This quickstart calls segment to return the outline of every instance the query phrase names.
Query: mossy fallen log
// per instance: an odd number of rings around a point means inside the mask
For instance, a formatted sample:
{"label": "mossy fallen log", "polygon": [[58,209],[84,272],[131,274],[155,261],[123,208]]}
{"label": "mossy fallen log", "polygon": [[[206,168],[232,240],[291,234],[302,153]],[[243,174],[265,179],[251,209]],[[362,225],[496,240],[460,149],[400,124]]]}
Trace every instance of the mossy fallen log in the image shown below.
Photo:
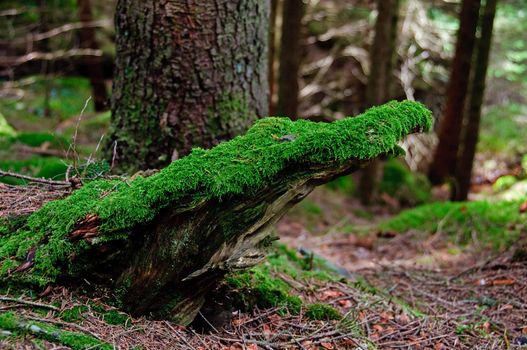
{"label": "mossy fallen log", "polygon": [[360,116],[329,123],[316,123],[304,120],[292,121],[286,118],[267,118],[260,120],[245,134],[208,150],[194,149],[190,155],[174,162],[154,175],[126,180],[96,180],[86,184],[66,198],[50,202],[24,220],[5,220],[0,226],[0,280],[14,284],[24,284],[42,288],[49,284],[84,280],[114,288],[124,309],[134,314],[148,314],[154,317],[174,319],[182,323],[191,322],[201,306],[206,293],[229,271],[250,267],[263,259],[261,248],[268,240],[272,226],[288,209],[303,198],[316,186],[356,170],[375,157],[401,152],[396,143],[409,133],[429,130],[431,123],[430,112],[419,103],[407,101],[390,103],[369,110]]}

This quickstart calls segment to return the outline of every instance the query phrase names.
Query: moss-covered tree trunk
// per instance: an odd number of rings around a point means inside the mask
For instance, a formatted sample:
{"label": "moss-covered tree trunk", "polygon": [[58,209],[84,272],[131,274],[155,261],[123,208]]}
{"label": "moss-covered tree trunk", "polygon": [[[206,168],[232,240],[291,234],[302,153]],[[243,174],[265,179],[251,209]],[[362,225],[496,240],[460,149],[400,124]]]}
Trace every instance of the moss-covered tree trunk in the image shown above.
{"label": "moss-covered tree trunk", "polygon": [[249,0],[155,0],[119,0],[115,16],[116,34],[116,59],[112,109],[112,127],[107,148],[107,156],[119,169],[131,171],[148,168],[159,168],[189,153],[193,147],[209,148],[245,131],[256,119],[267,115],[268,103],[268,78],[267,74],[269,1]]}
{"label": "moss-covered tree trunk", "polygon": [[479,17],[480,5],[480,0],[463,0],[460,15],[460,25],[457,36],[455,55],[453,61],[447,93],[447,99],[444,113],[441,121],[439,135],[439,142],[435,152],[433,161],[429,170],[429,177],[432,183],[437,184],[444,182],[446,179],[455,175],[456,162],[459,149],[465,103],[468,91],[472,60],[476,39],[476,31]]}
{"label": "moss-covered tree trunk", "polygon": [[[398,24],[400,0],[377,0],[377,7],[378,14],[376,19],[374,40],[370,52],[370,72],[366,89],[365,104],[364,109],[387,102],[391,97],[390,89],[392,85],[393,69],[396,51],[397,28]],[[377,161],[373,161],[360,173],[359,187],[358,191],[361,202],[366,205],[370,204],[375,196],[382,169],[382,164]]]}
{"label": "moss-covered tree trunk", "polygon": [[371,109],[363,115],[330,123],[315,123],[303,120],[293,122],[286,118],[268,118],[260,120],[243,136],[221,144],[209,150],[197,149],[150,177],[138,177],[125,181],[121,179],[97,180],[88,183],[65,199],[51,202],[25,220],[0,221],[0,283],[27,284],[43,288],[51,283],[88,282],[92,285],[103,285],[112,288],[123,308],[134,314],[145,314],[160,318],[169,318],[185,324],[191,322],[202,305],[206,295],[227,272],[252,266],[264,258],[262,250],[269,241],[272,226],[288,209],[307,195],[314,187],[357,169],[376,157],[400,152],[396,142],[409,133],[429,129],[431,122],[430,113],[423,105],[411,102],[393,103]]}
{"label": "moss-covered tree trunk", "polygon": [[466,200],[470,189],[472,170],[480,128],[481,112],[485,90],[485,82],[490,53],[494,20],[497,4],[497,0],[487,0],[485,6],[484,12],[481,19],[481,35],[478,42],[474,67],[474,72],[470,88],[470,92],[465,117],[466,121],[463,131],[462,144],[461,151],[458,156],[455,177],[455,186],[453,186],[452,199],[460,201]]}

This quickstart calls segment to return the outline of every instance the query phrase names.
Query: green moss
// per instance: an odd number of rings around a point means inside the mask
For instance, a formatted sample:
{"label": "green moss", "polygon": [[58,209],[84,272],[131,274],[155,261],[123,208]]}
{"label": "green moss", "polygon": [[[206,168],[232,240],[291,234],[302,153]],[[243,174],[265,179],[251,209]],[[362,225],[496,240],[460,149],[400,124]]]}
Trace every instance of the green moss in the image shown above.
{"label": "green moss", "polygon": [[431,186],[427,179],[424,175],[412,173],[403,163],[395,159],[389,159],[384,165],[383,177],[379,186],[379,190],[386,193],[395,198],[405,205],[410,205],[414,206],[426,202],[430,200],[431,192]]}
{"label": "green moss", "polygon": [[495,192],[499,192],[504,191],[510,188],[516,183],[518,182],[518,180],[515,176],[509,175],[508,175],[498,178],[492,187]]}
{"label": "green moss", "polygon": [[326,184],[326,187],[334,191],[337,191],[347,195],[352,196],[356,193],[356,186],[351,176],[342,176]]}
{"label": "green moss", "polygon": [[262,308],[275,307],[282,307],[294,314],[299,314],[302,303],[301,299],[297,296],[289,294],[290,287],[282,280],[277,278],[272,277],[267,269],[257,267],[248,271],[229,275],[226,279],[227,284],[232,288],[238,290],[236,294],[243,307],[257,306]]}
{"label": "green moss", "polygon": [[501,201],[497,202],[476,201],[472,202],[442,202],[429,204],[404,211],[395,217],[380,224],[379,229],[386,231],[406,232],[411,229],[433,233],[440,229],[463,244],[475,236],[479,242],[492,246],[497,249],[507,247],[518,239],[521,229],[527,217],[525,214],[520,214],[518,210],[520,202],[516,201]]}
{"label": "green moss", "polygon": [[16,136],[16,132],[9,124],[6,120],[4,116],[0,113],[0,139],[3,138],[12,137]]}
{"label": "green moss", "polygon": [[119,325],[126,326],[130,323],[130,319],[128,315],[124,313],[120,312],[116,310],[111,310],[106,312],[103,316],[103,320],[107,323],[113,325]]}
{"label": "green moss", "polygon": [[314,303],[307,306],[305,313],[306,317],[312,320],[320,320],[324,321],[335,320],[339,320],[343,318],[340,312],[330,305],[318,303]]}
{"label": "green moss", "polygon": [[232,95],[226,95],[215,104],[214,109],[210,111],[211,116],[217,116],[210,118],[210,120],[217,123],[216,130],[217,137],[222,138],[223,134],[234,135],[238,135],[247,130],[256,117],[251,113],[246,101],[243,98]]}
{"label": "green moss", "polygon": [[280,276],[284,274],[295,280],[309,280],[314,279],[324,281],[331,281],[340,280],[340,276],[335,273],[331,267],[326,266],[326,262],[316,258],[312,259],[301,257],[295,251],[288,248],[284,245],[275,245],[271,254],[269,254],[265,262],[252,268],[248,271],[233,273],[226,277],[226,283],[239,307],[246,308],[257,306],[262,308],[275,307],[283,307],[292,313],[298,313],[302,305],[301,298],[291,294],[291,286]]}
{"label": "green moss", "polygon": [[[158,173],[146,178],[138,177],[130,181],[116,180],[98,180],[90,182],[65,199],[51,202],[29,217],[26,225],[17,231],[0,237],[0,260],[2,264],[0,278],[8,276],[4,265],[23,261],[31,248],[38,245],[32,270],[28,273],[10,275],[11,279],[41,285],[45,285],[64,273],[64,269],[72,269],[70,257],[90,248],[89,244],[74,244],[66,238],[77,223],[89,214],[95,214],[100,220],[99,237],[93,244],[123,239],[135,226],[153,220],[159,212],[173,203],[192,200],[222,200],[236,195],[257,193],[280,176],[293,176],[302,177],[302,163],[320,167],[329,163],[338,165],[353,159],[371,159],[383,154],[400,152],[396,142],[412,131],[427,130],[432,126],[430,112],[421,104],[409,101],[391,103],[370,109],[358,117],[348,118],[331,123],[316,123],[305,120],[292,121],[286,118],[267,118],[259,120],[246,134],[220,144],[211,150],[194,149],[190,155],[174,162]],[[283,135],[294,135],[294,140],[286,142],[279,140]],[[38,244],[46,239],[46,244]]]}
{"label": "green moss", "polygon": [[83,314],[89,310],[89,308],[85,305],[78,305],[80,306],[75,306],[69,309],[63,310],[61,313],[60,318],[67,322],[77,322],[82,320],[83,318]]}
{"label": "green moss", "polygon": [[92,349],[105,350],[113,349],[112,345],[104,343],[91,336],[79,333],[61,330],[60,328],[37,322],[27,322],[12,312],[7,312],[0,315],[0,329],[10,331],[17,335],[30,334],[34,336],[54,343],[58,343],[68,347],[74,350]]}
{"label": "green moss", "polygon": [[320,216],[318,215],[322,214],[322,210],[316,203],[311,200],[307,199],[305,199],[300,203],[300,207],[306,212],[311,215]]}

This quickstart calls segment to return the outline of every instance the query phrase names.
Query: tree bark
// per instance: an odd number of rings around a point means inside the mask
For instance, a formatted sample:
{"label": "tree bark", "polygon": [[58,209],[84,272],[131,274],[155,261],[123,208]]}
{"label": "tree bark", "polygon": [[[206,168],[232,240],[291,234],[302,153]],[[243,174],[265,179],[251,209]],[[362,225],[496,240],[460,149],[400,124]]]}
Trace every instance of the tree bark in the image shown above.
{"label": "tree bark", "polygon": [[278,96],[277,115],[289,117],[295,119],[298,117],[299,73],[301,60],[301,47],[302,19],[304,15],[306,5],[303,0],[284,0],[282,16],[283,20],[281,34],[279,66],[279,87]]}
{"label": "tree bark", "polygon": [[461,152],[457,160],[455,184],[453,187],[452,199],[459,201],[466,200],[470,189],[472,170],[478,139],[481,116],[481,112],[485,90],[485,82],[491,46],[493,26],[497,4],[497,0],[487,0],[481,20],[481,35],[478,42],[475,61],[474,72],[471,84],[467,110],[465,118],[466,122],[463,130],[463,134]]}
{"label": "tree bark", "polygon": [[268,108],[268,77],[267,73],[269,5],[267,1],[249,0],[215,0],[197,1],[165,0],[161,1],[119,0],[116,12],[116,60],[112,107],[112,129],[107,146],[107,155],[120,170],[132,171],[149,168],[159,168],[189,153],[193,147],[209,148],[242,133],[259,117],[266,116]]}
{"label": "tree bark", "polygon": [[268,70],[269,82],[268,80],[269,88],[269,115],[275,115],[275,72],[276,68],[275,66],[277,51],[276,53],[277,35],[276,36],[277,28],[277,22],[279,6],[279,0],[271,0],[270,15],[269,44],[269,55]]}
{"label": "tree bark", "polygon": [[[364,109],[384,103],[390,99],[394,65],[400,0],[377,0],[377,7],[378,13],[375,26],[375,35],[370,54],[370,58],[371,66],[366,89],[366,96]],[[375,196],[376,190],[382,171],[382,164],[377,161],[373,161],[364,169],[361,172],[359,180],[359,197],[362,203],[366,205],[370,204]]]}
{"label": "tree bark", "polygon": [[[103,111],[108,109],[109,98],[106,86],[102,57],[82,57],[79,69],[84,76],[88,77],[91,87],[95,111]],[[95,28],[91,27],[87,27],[79,30],[79,44],[80,48],[95,49],[99,49],[99,45],[97,44]],[[93,21],[91,2],[90,0],[78,0],[78,13],[80,22],[89,23]]]}
{"label": "tree bark", "polygon": [[140,176],[125,181],[120,179],[99,180],[88,183],[64,199],[50,202],[25,220],[0,220],[0,283],[46,287],[50,283],[84,283],[111,288],[124,309],[135,315],[146,314],[158,318],[172,319],[184,324],[191,322],[204,302],[206,295],[227,272],[252,266],[263,259],[262,251],[269,240],[273,224],[292,206],[303,198],[316,186],[356,170],[373,158],[398,152],[397,141],[412,132],[427,130],[431,124],[430,112],[422,105],[412,102],[399,102],[371,109],[363,115],[326,124],[303,121],[293,122],[286,118],[269,118],[261,120],[243,136],[221,144],[209,150],[198,149],[148,178]]}
{"label": "tree bark", "polygon": [[455,170],[460,141],[463,118],[463,114],[468,90],[471,68],[472,58],[476,40],[476,32],[479,16],[480,4],[480,0],[463,0],[460,15],[460,26],[458,32],[454,59],[453,59],[450,79],[447,92],[447,100],[444,114],[441,123],[439,134],[439,142],[435,152],[434,159],[429,171],[429,178],[433,184],[438,184],[444,182],[448,177],[455,176]]}

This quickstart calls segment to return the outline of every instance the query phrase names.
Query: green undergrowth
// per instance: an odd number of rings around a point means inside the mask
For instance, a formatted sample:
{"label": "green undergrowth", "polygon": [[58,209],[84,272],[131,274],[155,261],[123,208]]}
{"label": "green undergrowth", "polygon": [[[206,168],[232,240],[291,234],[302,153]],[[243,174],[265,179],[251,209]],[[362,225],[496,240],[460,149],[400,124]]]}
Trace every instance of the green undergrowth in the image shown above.
{"label": "green undergrowth", "polygon": [[64,273],[63,268],[71,268],[69,257],[80,254],[90,246],[86,243],[73,244],[66,238],[77,223],[89,214],[99,217],[98,237],[92,244],[123,239],[130,233],[133,227],[153,220],[160,211],[174,203],[188,202],[215,199],[220,201],[238,195],[249,195],[263,189],[288,171],[288,176],[302,178],[306,167],[341,164],[351,160],[366,160],[385,154],[402,152],[396,143],[410,132],[428,130],[431,125],[430,111],[418,102],[405,101],[390,103],[370,109],[363,114],[354,118],[348,118],[331,123],[317,123],[304,120],[292,121],[287,118],[265,118],[260,120],[245,134],[208,150],[197,148],[188,156],[174,162],[153,176],[141,177],[126,181],[118,179],[91,181],[65,199],[51,202],[28,218],[27,225],[17,231],[0,237],[0,278],[8,276],[11,269],[21,263],[33,247],[39,246],[34,257],[32,270],[26,274],[11,274],[10,279],[44,286]]}
{"label": "green undergrowth", "polygon": [[[9,121],[19,121],[23,120],[28,121],[32,118],[36,121],[41,118],[64,120],[77,115],[83,108],[91,93],[89,80],[85,78],[75,77],[56,77],[34,76],[27,79],[30,83],[24,87],[24,94],[22,98],[4,98],[0,100],[0,109]],[[89,101],[85,112],[89,112],[93,111],[93,101]]]}
{"label": "green undergrowth", "polygon": [[63,330],[57,327],[39,322],[27,321],[13,312],[0,313],[0,330],[4,330],[5,337],[23,337],[29,335],[46,340],[53,343],[60,344],[74,350],[84,350],[88,349],[107,350],[113,349],[112,345],[104,343],[93,337],[85,334]]}
{"label": "green undergrowth", "polygon": [[527,153],[527,145],[525,142],[525,136],[527,133],[527,107],[519,104],[509,103],[490,107],[485,113],[482,119],[482,124],[478,144],[478,151],[504,154],[510,156],[514,156]]}
{"label": "green undergrowth", "polygon": [[311,257],[302,257],[296,252],[283,245],[277,245],[273,247],[273,252],[267,257],[266,261],[246,271],[233,273],[227,276],[225,281],[238,306],[245,308],[257,306],[261,308],[276,307],[281,307],[293,314],[298,314],[303,305],[302,299],[292,293],[293,288],[288,280],[303,281],[314,279],[321,281],[338,281],[343,277],[334,272],[323,260]]}
{"label": "green undergrowth", "polygon": [[481,244],[498,249],[506,248],[516,241],[522,231],[526,229],[527,215],[519,212],[521,201],[499,201],[495,202],[485,201],[475,201],[473,202],[440,202],[428,204],[404,211],[398,215],[380,224],[379,228],[383,231],[405,232],[411,230],[415,230],[433,233],[440,231],[445,233],[458,243],[468,243],[474,239]]}
{"label": "green undergrowth", "polygon": [[[63,180],[68,166],[68,162],[56,157],[31,157],[31,158],[20,160],[0,160],[0,170],[9,171],[21,174],[24,174],[39,178],[44,178],[56,180]],[[0,182],[16,185],[20,185],[27,184],[27,181],[22,179],[10,177],[0,177]]]}
{"label": "green undergrowth", "polygon": [[397,200],[404,205],[414,206],[429,201],[431,196],[431,186],[426,177],[421,174],[411,172],[403,163],[396,159],[389,159],[384,165],[383,177],[379,185],[379,191],[386,193]]}
{"label": "green undergrowth", "polygon": [[113,325],[118,325],[126,327],[130,325],[131,321],[130,317],[126,314],[117,310],[113,309],[108,309],[96,303],[91,302],[86,305],[77,305],[71,308],[63,310],[59,316],[62,320],[73,323],[81,321],[84,317],[85,314],[89,313],[95,315],[104,321],[108,324]]}

